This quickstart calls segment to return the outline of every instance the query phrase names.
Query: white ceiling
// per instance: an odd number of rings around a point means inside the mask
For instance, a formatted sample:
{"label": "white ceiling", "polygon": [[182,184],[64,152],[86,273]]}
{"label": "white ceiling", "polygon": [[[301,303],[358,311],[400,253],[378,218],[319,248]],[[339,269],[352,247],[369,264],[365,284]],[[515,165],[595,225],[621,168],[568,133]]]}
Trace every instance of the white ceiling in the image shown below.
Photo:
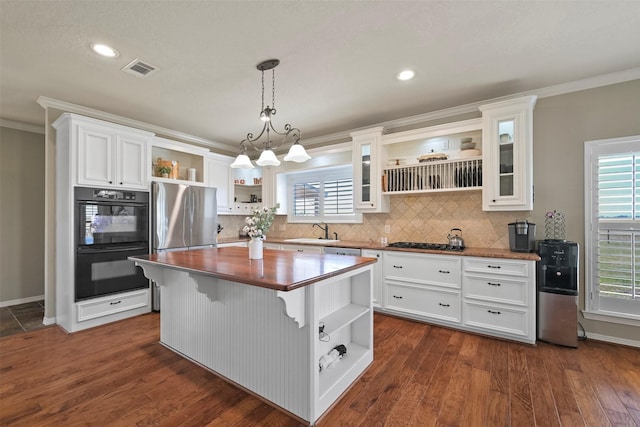
{"label": "white ceiling", "polygon": [[[80,105],[237,147],[246,133],[260,131],[260,74],[255,64],[271,57],[282,60],[276,71],[276,128],[289,123],[301,129],[303,138],[308,138],[577,80],[640,67],[640,1],[200,1],[97,1],[0,0],[0,119],[44,125],[44,109],[35,102],[40,95]],[[143,79],[119,71],[135,58],[159,67],[159,71]],[[94,41],[109,44],[121,53],[115,60],[98,57],[88,47]],[[417,77],[408,83],[395,80],[396,74],[406,67],[414,69]],[[271,104],[268,84],[266,104]]]}

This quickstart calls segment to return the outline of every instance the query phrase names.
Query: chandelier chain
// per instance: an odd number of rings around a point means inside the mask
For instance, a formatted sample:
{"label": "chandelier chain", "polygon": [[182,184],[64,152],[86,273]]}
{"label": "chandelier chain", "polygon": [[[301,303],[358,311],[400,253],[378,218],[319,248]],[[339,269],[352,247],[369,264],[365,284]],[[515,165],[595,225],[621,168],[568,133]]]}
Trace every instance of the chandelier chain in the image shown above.
{"label": "chandelier chain", "polygon": [[275,68],[273,68],[272,71],[272,107],[275,111]]}
{"label": "chandelier chain", "polygon": [[264,70],[261,71],[262,77],[261,76],[262,89],[261,108],[261,112],[264,111]]}

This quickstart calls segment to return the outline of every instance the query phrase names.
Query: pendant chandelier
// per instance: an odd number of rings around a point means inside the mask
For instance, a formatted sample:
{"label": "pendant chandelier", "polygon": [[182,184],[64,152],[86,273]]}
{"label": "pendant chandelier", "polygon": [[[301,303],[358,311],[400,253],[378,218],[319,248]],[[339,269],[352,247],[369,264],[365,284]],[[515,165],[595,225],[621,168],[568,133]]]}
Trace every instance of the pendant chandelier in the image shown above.
{"label": "pendant chandelier", "polygon": [[[249,169],[254,168],[247,154],[249,146],[261,152],[260,157],[255,163],[260,166],[277,166],[281,164],[272,150],[290,141],[292,144],[288,153],[284,158],[284,161],[303,162],[311,158],[300,143],[300,130],[291,126],[290,124],[285,124],[283,132],[279,132],[273,127],[272,118],[276,115],[275,102],[275,68],[281,62],[277,59],[271,59],[262,62],[257,65],[257,69],[261,71],[262,93],[262,100],[260,118],[264,123],[262,131],[255,138],[253,133],[248,133],[245,139],[240,142],[240,153],[230,167]],[[272,106],[264,106],[264,72],[272,69]],[[271,140],[271,132],[283,137],[279,144],[274,145]],[[259,139],[266,133],[266,140],[256,147]]]}

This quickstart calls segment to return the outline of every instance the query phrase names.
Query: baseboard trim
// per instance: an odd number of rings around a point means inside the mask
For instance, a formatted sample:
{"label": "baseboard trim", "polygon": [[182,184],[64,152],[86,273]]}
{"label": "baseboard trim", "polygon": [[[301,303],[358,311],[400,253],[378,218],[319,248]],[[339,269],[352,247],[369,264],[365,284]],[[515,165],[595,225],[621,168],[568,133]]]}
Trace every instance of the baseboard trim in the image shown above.
{"label": "baseboard trim", "polygon": [[48,326],[51,325],[56,324],[56,318],[54,317],[44,317],[43,320],[43,324]]}
{"label": "baseboard trim", "polygon": [[17,299],[6,301],[1,301],[0,303],[0,307],[4,307],[21,304],[39,301],[44,299],[44,295],[38,295],[40,296],[36,296],[30,297]]}
{"label": "baseboard trim", "polygon": [[640,348],[640,341],[632,340],[624,338],[615,337],[587,332],[587,337],[594,340],[608,342],[610,343],[623,345],[627,346]]}

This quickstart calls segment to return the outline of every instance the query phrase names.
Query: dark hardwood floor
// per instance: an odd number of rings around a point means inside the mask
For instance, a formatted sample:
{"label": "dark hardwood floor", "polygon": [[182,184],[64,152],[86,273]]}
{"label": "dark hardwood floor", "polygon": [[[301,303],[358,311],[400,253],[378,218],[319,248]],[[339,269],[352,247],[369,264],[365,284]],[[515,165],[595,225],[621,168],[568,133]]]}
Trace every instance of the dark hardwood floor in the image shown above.
{"label": "dark hardwood floor", "polygon": [[[588,340],[580,343],[577,350],[542,343],[532,346],[497,340],[424,324],[375,314],[375,361],[363,376],[321,420],[318,426],[609,426],[640,426],[640,350]],[[107,425],[112,426],[297,426],[297,421],[159,345],[159,314],[149,314],[69,335],[56,327],[0,338],[0,425],[33,426]]]}

